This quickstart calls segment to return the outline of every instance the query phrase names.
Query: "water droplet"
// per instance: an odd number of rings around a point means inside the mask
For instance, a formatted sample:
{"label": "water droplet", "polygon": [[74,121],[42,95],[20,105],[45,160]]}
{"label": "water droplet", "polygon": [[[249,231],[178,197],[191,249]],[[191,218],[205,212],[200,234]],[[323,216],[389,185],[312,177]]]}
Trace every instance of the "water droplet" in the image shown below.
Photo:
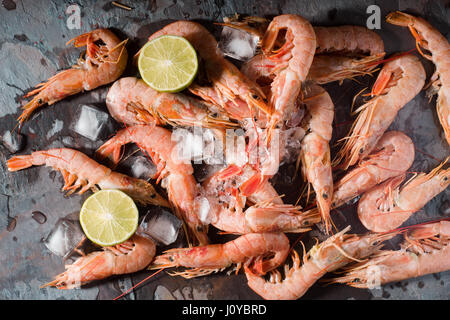
{"label": "water droplet", "polygon": [[10,219],[10,220],[7,227],[7,231],[11,232],[15,229],[17,222],[16,218],[14,218]]}
{"label": "water droplet", "polygon": [[44,224],[47,220],[47,218],[42,212],[38,211],[33,211],[32,214],[32,218],[37,222],[40,224]]}

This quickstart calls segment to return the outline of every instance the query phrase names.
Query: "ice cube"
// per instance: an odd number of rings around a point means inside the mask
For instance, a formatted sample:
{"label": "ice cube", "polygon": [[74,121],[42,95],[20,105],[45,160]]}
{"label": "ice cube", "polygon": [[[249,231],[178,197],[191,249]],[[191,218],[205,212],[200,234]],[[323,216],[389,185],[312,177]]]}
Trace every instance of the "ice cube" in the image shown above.
{"label": "ice cube", "polygon": [[147,213],[140,224],[139,233],[148,236],[165,245],[171,244],[177,240],[178,234],[181,227],[182,223],[176,216],[169,212],[161,208],[150,209]]}
{"label": "ice cube", "polygon": [[80,243],[85,237],[81,227],[78,218],[77,220],[78,212],[59,219],[49,234],[43,242],[50,251],[57,255],[67,258]]}
{"label": "ice cube", "polygon": [[21,134],[13,132],[12,134],[9,130],[8,130],[3,133],[2,138],[2,143],[8,150],[8,151],[13,154],[23,149],[24,144],[24,136]]}
{"label": "ice cube", "polygon": [[154,293],[154,300],[176,300],[175,298],[167,288],[161,285],[158,285]]}
{"label": "ice cube", "polygon": [[242,30],[225,26],[223,27],[219,43],[219,48],[225,55],[238,60],[243,61],[247,61],[255,55],[259,39],[259,37],[255,35]]}
{"label": "ice cube", "polygon": [[137,157],[133,157],[133,161],[131,167],[131,175],[136,178],[145,179],[145,180],[150,179],[155,175],[157,171],[156,167],[151,160],[146,157],[142,156],[135,156]]}
{"label": "ice cube", "polygon": [[195,207],[198,217],[202,223],[207,225],[211,223],[212,220],[209,200],[205,197],[199,196],[201,197],[196,197],[194,201],[195,205]]}
{"label": "ice cube", "polygon": [[78,106],[77,117],[73,123],[71,124],[70,129],[78,134],[91,140],[95,141],[99,139],[103,139],[113,132],[114,127],[113,120],[108,113],[101,110],[97,107],[93,105],[82,104]]}

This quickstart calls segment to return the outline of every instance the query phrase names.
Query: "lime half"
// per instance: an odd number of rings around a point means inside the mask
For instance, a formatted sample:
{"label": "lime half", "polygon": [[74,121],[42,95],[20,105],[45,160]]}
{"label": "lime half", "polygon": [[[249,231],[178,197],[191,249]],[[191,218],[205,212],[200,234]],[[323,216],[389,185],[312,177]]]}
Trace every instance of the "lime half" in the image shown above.
{"label": "lime half", "polygon": [[197,74],[198,66],[198,61],[196,52],[192,45],[183,37],[169,35],[165,35],[152,40],[144,45],[139,56],[138,63],[139,72],[143,80],[153,89],[162,92],[178,92],[188,87],[192,82]]}
{"label": "lime half", "polygon": [[138,225],[138,219],[139,215],[137,207],[133,200],[124,192],[117,190],[101,190],[90,196],[84,203],[80,212],[80,223],[87,238],[93,242],[101,246],[112,246],[123,242],[130,238],[136,230]]}

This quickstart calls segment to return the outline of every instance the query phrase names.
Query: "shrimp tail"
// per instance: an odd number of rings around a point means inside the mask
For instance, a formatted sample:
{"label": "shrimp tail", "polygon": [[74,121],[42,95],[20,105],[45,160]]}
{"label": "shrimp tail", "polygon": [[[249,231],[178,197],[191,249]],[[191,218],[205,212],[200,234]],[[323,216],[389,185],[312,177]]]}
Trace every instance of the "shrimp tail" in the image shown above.
{"label": "shrimp tail", "polygon": [[30,155],[21,155],[19,156],[15,156],[11,158],[7,161],[8,170],[12,172],[17,171],[28,168],[32,166],[33,166],[33,157]]}
{"label": "shrimp tail", "polygon": [[114,164],[116,164],[119,162],[122,155],[121,150],[122,145],[116,142],[117,141],[113,138],[109,140],[104,144],[97,149],[96,154],[100,159],[109,158],[111,159]]}

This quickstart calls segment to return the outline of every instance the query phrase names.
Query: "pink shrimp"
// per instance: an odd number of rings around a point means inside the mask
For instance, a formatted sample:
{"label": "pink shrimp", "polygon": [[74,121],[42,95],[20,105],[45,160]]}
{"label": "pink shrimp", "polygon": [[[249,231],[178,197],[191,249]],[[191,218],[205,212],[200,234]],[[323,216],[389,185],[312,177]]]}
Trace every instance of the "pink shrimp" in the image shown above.
{"label": "pink shrimp", "polygon": [[302,102],[306,107],[306,115],[301,124],[307,133],[301,141],[301,148],[300,157],[302,164],[303,175],[312,186],[316,195],[316,201],[327,231],[331,229],[330,222],[331,224],[330,212],[333,195],[333,182],[329,142],[332,136],[332,124],[334,116],[334,105],[328,93],[322,87],[312,84],[305,89],[306,93],[303,98]]}
{"label": "pink shrimp", "polygon": [[157,172],[154,178],[158,181],[163,181],[163,186],[167,189],[169,201],[174,208],[175,212],[188,226],[191,232],[201,245],[208,243],[207,232],[207,227],[199,219],[195,210],[195,199],[200,192],[199,188],[193,176],[193,169],[190,162],[186,162],[179,158],[177,142],[171,139],[171,131],[157,126],[135,125],[121,130],[97,150],[97,154],[102,157],[112,156],[113,163],[117,164],[120,160],[122,147],[129,143],[135,143],[149,155],[157,168]]}
{"label": "pink shrimp", "polygon": [[163,254],[156,257],[149,269],[154,269],[174,267],[185,267],[190,269],[180,272],[173,272],[172,275],[179,275],[186,278],[190,278],[207,275],[216,272],[224,270],[234,264],[237,264],[236,272],[238,272],[242,264],[248,266],[257,274],[262,275],[280,265],[285,261],[290,249],[288,238],[282,233],[253,233],[241,236],[224,244],[215,244],[191,248],[176,248],[167,250]]}
{"label": "pink shrimp", "polygon": [[221,108],[227,114],[233,119],[240,120],[247,118],[252,118],[254,114],[258,109],[265,113],[270,113],[270,110],[264,101],[265,97],[260,88],[254,83],[245,77],[232,63],[225,59],[218,47],[216,40],[208,30],[198,23],[191,21],[177,21],[166,26],[149,37],[149,41],[163,35],[174,35],[181,36],[188,40],[194,47],[203,61],[205,71],[208,85],[197,82],[190,86],[189,90],[193,93]]}
{"label": "pink shrimp", "polygon": [[401,182],[405,179],[404,175],[394,178],[366,192],[361,198],[358,204],[358,215],[361,222],[366,228],[375,232],[384,232],[395,229],[401,225],[414,213],[421,209],[428,202],[437,195],[446,189],[450,184],[450,168],[442,169],[447,161],[446,160],[427,174],[421,173],[409,180],[407,183],[400,187]]}
{"label": "pink shrimp", "polygon": [[335,184],[332,205],[334,208],[338,207],[386,180],[390,178],[398,176],[406,172],[413,163],[415,154],[414,145],[411,139],[403,133],[398,131],[389,131],[384,134],[372,151],[372,153],[361,161],[358,166],[348,172]]}
{"label": "pink shrimp", "polygon": [[450,270],[450,221],[441,221],[439,222],[417,226],[410,226],[408,232],[405,236],[405,240],[400,250],[381,250],[370,257],[368,261],[355,264],[346,269],[346,273],[342,276],[333,279],[330,283],[344,283],[350,286],[358,288],[370,288],[374,286],[422,276],[428,274],[442,272]]}
{"label": "pink shrimp", "polygon": [[54,280],[40,287],[54,286],[60,289],[70,289],[77,288],[92,281],[103,279],[115,275],[127,274],[136,272],[142,270],[150,264],[154,257],[156,250],[156,245],[152,240],[134,234],[130,239],[122,243],[112,247],[104,247],[102,251],[97,251],[85,256],[80,257],[72,265],[66,265],[66,271],[56,276]]}
{"label": "pink shrimp", "polygon": [[127,51],[125,47],[126,41],[121,42],[112,32],[106,29],[99,29],[83,34],[69,41],[68,43],[74,42],[75,47],[87,46],[86,59],[79,59],[77,64],[70,69],[64,70],[52,77],[46,82],[39,84],[36,89],[28,93],[25,97],[36,95],[32,100],[23,106],[24,110],[18,119],[20,124],[27,120],[33,111],[46,104],[51,105],[71,95],[76,94],[85,90],[89,91],[101,86],[115,81],[123,72],[126,66],[128,57]]}
{"label": "pink shrimp", "polygon": [[304,213],[300,211],[301,207],[288,204],[276,204],[268,201],[256,204],[248,208],[244,211],[237,208],[232,208],[210,198],[209,205],[210,205],[211,225],[222,231],[233,233],[242,234],[265,232],[274,232],[297,233],[307,232],[311,230],[311,226],[321,221],[320,213],[308,212]]}
{"label": "pink shrimp", "polygon": [[352,261],[360,261],[365,258],[378,251],[382,246],[381,242],[389,239],[396,235],[396,233],[386,234],[371,234],[360,236],[352,234],[345,234],[351,228],[348,227],[319,244],[317,244],[307,253],[305,252],[303,256],[303,264],[300,266],[300,259],[297,252],[294,250],[292,255],[293,265],[290,269],[286,264],[284,270],[285,277],[283,280],[280,273],[276,270],[271,272],[269,282],[262,277],[256,274],[249,268],[245,268],[245,271],[249,287],[266,300],[293,300],[302,297],[313,284],[327,273],[343,267]]}
{"label": "pink shrimp", "polygon": [[385,64],[378,77],[373,87],[372,94],[375,96],[357,110],[359,114],[352,127],[349,136],[345,138],[344,144],[338,153],[334,162],[345,170],[366,156],[371,153],[377,142],[395,118],[399,110],[417,95],[424,86],[425,76],[424,68],[417,57],[410,55],[403,55]]}
{"label": "pink shrimp", "polygon": [[[448,59],[450,52],[450,45],[447,39],[435,28],[422,18],[414,16],[398,11],[389,14],[385,20],[389,23],[405,27],[407,26],[416,40],[416,45],[418,50],[424,57],[433,62],[436,67],[435,72],[431,78],[431,86],[428,93],[430,97],[437,93],[437,114],[444,131],[447,142],[450,146],[450,69]],[[425,54],[420,48],[427,50],[431,54]]]}
{"label": "pink shrimp", "polygon": [[182,125],[200,125],[204,127],[215,127],[221,128],[233,125],[225,119],[213,115],[213,106],[180,93],[166,93],[158,92],[149,87],[143,80],[132,77],[126,77],[118,80],[112,85],[108,92],[106,99],[108,110],[114,119],[120,123],[124,123],[128,125],[143,124],[153,124],[160,125],[169,124],[173,126]]}
{"label": "pink shrimp", "polygon": [[[273,109],[273,112],[270,118],[269,131],[276,126],[281,124],[293,110],[295,107],[295,102],[300,92],[301,86],[306,79],[310,67],[313,60],[316,47],[316,37],[312,26],[307,20],[298,15],[288,14],[275,17],[270,23],[262,40],[261,46],[262,50],[266,56],[277,64],[273,72],[275,76],[271,85],[271,90],[270,103]],[[284,44],[279,48],[275,48],[276,43],[279,36],[284,29],[286,30]],[[268,139],[270,142],[270,133]]]}
{"label": "pink shrimp", "polygon": [[385,55],[383,41],[380,36],[373,31],[361,26],[348,26],[328,27],[314,27],[317,40],[316,54],[313,61],[307,78],[316,82],[316,83],[323,84],[335,81],[341,81],[345,79],[351,79],[357,76],[370,74]]}
{"label": "pink shrimp", "polygon": [[68,190],[68,194],[71,194],[81,187],[78,193],[81,194],[85,192],[89,189],[98,190],[97,186],[103,189],[119,189],[126,193],[135,200],[142,204],[151,204],[169,207],[168,202],[162,196],[157,193],[152,185],[144,180],[135,178],[116,172],[98,163],[79,151],[67,148],[59,148],[33,152],[31,155],[21,155],[10,158],[7,162],[8,171],[16,171],[35,166],[46,165],[60,171],[63,175],[65,183],[62,189],[64,191]]}

